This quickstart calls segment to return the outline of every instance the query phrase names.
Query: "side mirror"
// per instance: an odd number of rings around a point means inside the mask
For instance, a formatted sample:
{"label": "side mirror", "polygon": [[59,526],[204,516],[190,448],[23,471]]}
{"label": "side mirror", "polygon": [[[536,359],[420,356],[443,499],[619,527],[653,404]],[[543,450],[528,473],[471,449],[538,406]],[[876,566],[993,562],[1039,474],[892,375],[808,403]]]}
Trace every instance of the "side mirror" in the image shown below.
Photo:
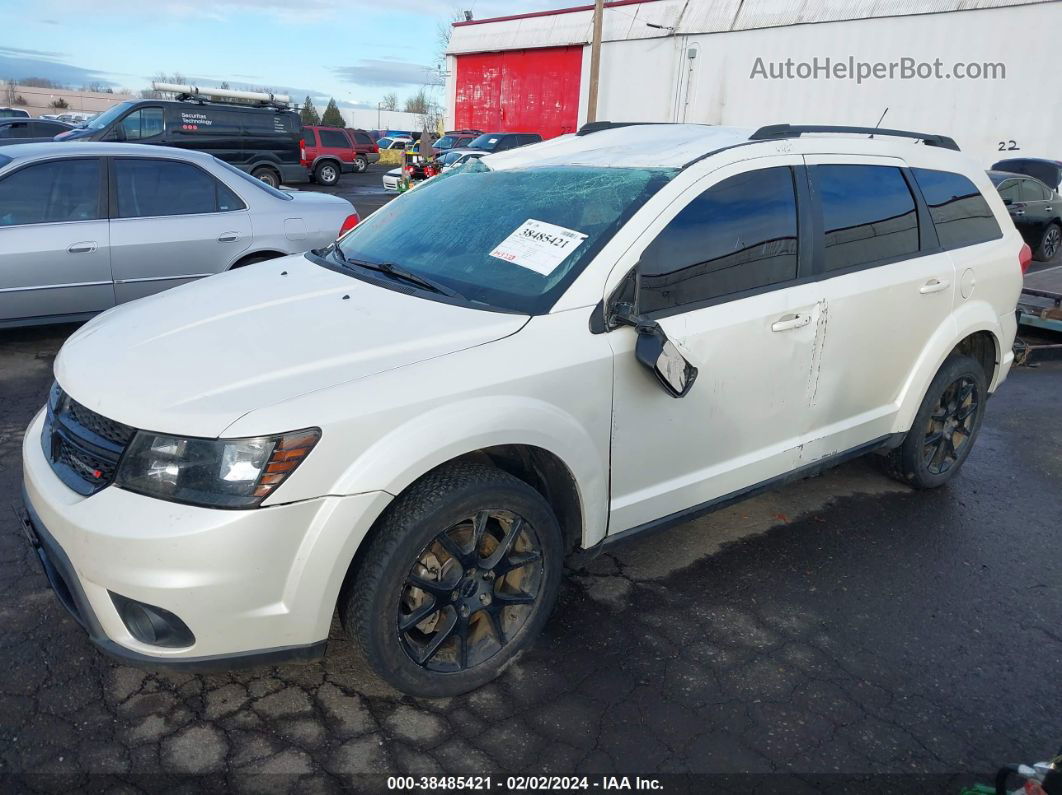
{"label": "side mirror", "polygon": [[635,352],[637,360],[654,373],[661,385],[670,396],[677,398],[684,397],[692,387],[698,373],[698,369],[685,359],[674,344],[667,337],[660,326],[654,322],[651,326],[637,327],[638,336]]}
{"label": "side mirror", "polygon": [[660,325],[654,321],[633,313],[629,304],[618,304],[614,309],[611,318],[613,322],[633,326],[638,334],[635,349],[635,355],[639,362],[653,373],[660,384],[669,395],[675,398],[683,397],[690,391],[698,374],[698,369],[685,358],[666,334]]}

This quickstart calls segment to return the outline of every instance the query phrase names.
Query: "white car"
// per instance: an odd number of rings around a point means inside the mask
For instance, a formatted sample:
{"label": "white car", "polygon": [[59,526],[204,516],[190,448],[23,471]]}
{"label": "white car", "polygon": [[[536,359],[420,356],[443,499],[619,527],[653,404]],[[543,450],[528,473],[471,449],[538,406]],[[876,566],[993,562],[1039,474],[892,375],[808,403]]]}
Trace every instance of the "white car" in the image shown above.
{"label": "white car", "polygon": [[987,402],[1011,369],[1017,299],[1029,254],[985,172],[942,137],[877,130],[875,139],[783,126],[756,131],[696,125],[595,126],[581,134],[482,158],[483,168],[443,175],[378,211],[327,250],[276,260],[192,284],[106,312],[70,337],[54,362],[55,386],[24,440],[25,525],[59,596],[101,648],[123,659],[180,669],[314,658],[323,652],[335,610],[378,674],[405,692],[434,697],[466,691],[494,678],[538,634],[555,602],[565,556],[676,522],[862,453],[877,451],[891,472],[916,488],[939,486],[957,473],[977,437]]}
{"label": "white car", "polygon": [[414,140],[411,136],[399,136],[386,136],[379,139],[376,142],[378,149],[382,151],[392,149],[404,150],[413,146]]}
{"label": "white car", "polygon": [[280,191],[206,153],[159,146],[101,142],[39,143],[5,145],[0,152],[0,328],[84,320],[113,306],[230,269],[326,245],[359,221],[350,201],[321,193]]}

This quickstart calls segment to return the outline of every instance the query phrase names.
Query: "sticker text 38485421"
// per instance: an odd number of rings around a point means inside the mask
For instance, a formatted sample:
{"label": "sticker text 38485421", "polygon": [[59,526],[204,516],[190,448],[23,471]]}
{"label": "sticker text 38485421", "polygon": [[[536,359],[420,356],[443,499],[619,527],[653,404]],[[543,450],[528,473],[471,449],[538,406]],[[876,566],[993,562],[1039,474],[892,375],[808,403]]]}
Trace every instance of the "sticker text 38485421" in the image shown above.
{"label": "sticker text 38485421", "polygon": [[528,219],[490,252],[490,256],[530,269],[544,276],[550,275],[586,238],[585,234],[549,223]]}

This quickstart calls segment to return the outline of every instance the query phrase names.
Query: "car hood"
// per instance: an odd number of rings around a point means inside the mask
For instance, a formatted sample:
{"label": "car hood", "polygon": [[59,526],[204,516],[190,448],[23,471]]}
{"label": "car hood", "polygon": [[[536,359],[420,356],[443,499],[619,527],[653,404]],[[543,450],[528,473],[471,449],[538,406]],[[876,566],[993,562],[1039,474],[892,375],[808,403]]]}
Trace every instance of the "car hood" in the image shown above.
{"label": "car hood", "polygon": [[237,419],[250,411],[318,390],[511,336],[527,323],[528,317],[473,309],[401,293],[316,265],[301,254],[268,261],[208,278],[115,308],[86,324],[66,341],[54,364],[59,385],[77,401],[104,416],[135,427],[190,436],[216,437]]}

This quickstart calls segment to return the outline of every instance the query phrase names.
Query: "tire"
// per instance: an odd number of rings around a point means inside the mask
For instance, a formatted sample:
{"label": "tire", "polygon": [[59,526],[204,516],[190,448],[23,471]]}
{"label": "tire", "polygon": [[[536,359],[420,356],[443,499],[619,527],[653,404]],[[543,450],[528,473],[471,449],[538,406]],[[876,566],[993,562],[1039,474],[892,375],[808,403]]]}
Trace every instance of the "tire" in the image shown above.
{"label": "tire", "polygon": [[361,155],[355,157],[353,164],[353,169],[354,173],[364,173],[368,167],[368,161]]}
{"label": "tire", "polygon": [[281,181],[278,173],[270,167],[259,167],[251,172],[251,176],[256,178],[273,188],[279,188]]}
{"label": "tire", "polygon": [[371,667],[385,680],[403,692],[420,697],[445,697],[467,692],[493,680],[536,638],[554,606],[562,572],[563,541],[555,515],[543,497],[526,483],[494,467],[472,462],[460,462],[442,467],[420,479],[390,505],[374,532],[339,607],[343,626],[363,650]]}
{"label": "tire", "polygon": [[937,488],[955,476],[971,451],[982,424],[988,394],[985,372],[977,360],[965,355],[953,354],[943,364],[929,387],[912,425],[903,443],[884,458],[887,474],[917,489]]}
{"label": "tire", "polygon": [[329,187],[336,185],[339,181],[341,173],[340,166],[333,161],[321,161],[315,168],[313,174],[315,180],[318,184]]}
{"label": "tire", "polygon": [[1056,223],[1052,223],[1045,230],[1040,242],[1035,251],[1034,257],[1037,261],[1044,262],[1050,261],[1058,252],[1062,245],[1062,227]]}

